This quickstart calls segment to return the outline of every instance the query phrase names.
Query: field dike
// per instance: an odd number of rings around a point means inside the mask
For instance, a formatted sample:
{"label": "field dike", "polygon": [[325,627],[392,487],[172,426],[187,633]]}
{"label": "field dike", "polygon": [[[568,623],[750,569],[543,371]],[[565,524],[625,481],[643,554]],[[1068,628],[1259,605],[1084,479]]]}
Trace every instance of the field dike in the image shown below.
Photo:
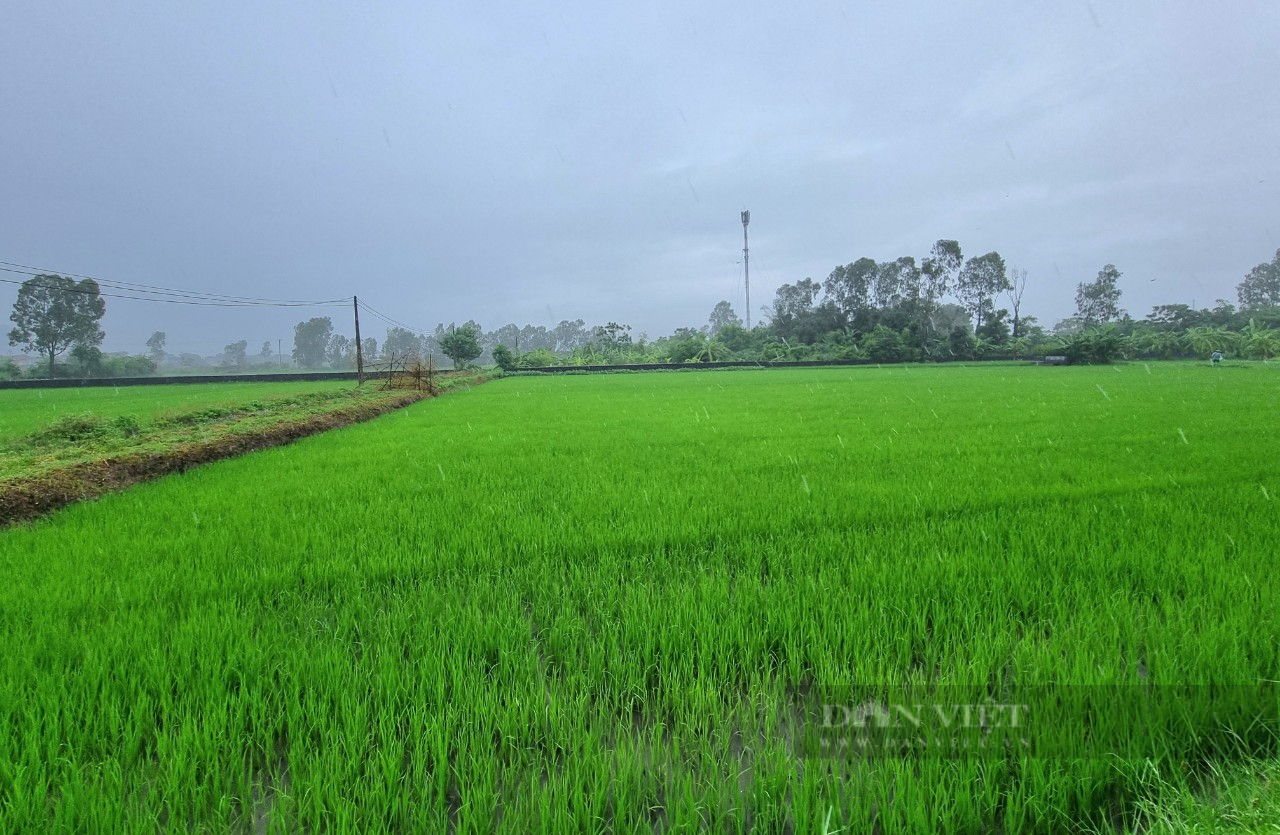
{"label": "field dike", "polygon": [[229,434],[210,439],[176,445],[165,450],[128,452],[95,460],[77,463],[31,476],[19,476],[0,480],[0,528],[35,519],[77,502],[94,499],[148,480],[175,473],[182,473],[191,467],[285,444],[316,434],[366,421],[428,398],[427,394],[415,391],[388,398],[357,403],[329,411],[286,420],[247,432]]}

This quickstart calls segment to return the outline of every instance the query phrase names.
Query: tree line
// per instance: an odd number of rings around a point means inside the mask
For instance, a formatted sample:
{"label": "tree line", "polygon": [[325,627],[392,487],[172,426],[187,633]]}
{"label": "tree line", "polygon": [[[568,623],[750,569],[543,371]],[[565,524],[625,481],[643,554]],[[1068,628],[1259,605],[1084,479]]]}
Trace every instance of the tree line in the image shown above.
{"label": "tree line", "polygon": [[[487,332],[477,321],[437,326],[430,333],[391,326],[382,342],[366,336],[359,346],[367,362],[411,355],[435,357],[461,367],[477,360],[511,370],[559,365],[854,359],[893,362],[1064,354],[1075,360],[1103,362],[1122,357],[1169,358],[1205,356],[1216,351],[1264,360],[1280,355],[1280,253],[1251,269],[1236,288],[1237,304],[1219,298],[1212,308],[1196,309],[1184,304],[1158,304],[1143,320],[1132,318],[1121,306],[1123,273],[1110,263],[1077,288],[1075,313],[1048,328],[1022,310],[1027,271],[1009,267],[997,251],[965,259],[957,240],[940,240],[919,261],[912,255],[881,262],[865,257],[834,268],[822,282],[807,278],[778,287],[759,325],[747,330],[728,300],[716,304],[704,325],[677,328],[672,334],[652,339],[617,321],[589,327],[583,319],[563,320],[554,326],[507,324]],[[9,344],[42,356],[27,376],[142,376],[168,361],[165,332],[155,331],[146,342],[147,354],[107,358],[100,350],[105,303],[96,281],[41,274],[22,283],[10,319]],[[296,367],[350,369],[356,366],[355,340],[336,331],[330,317],[315,317],[296,324],[290,359]],[[268,340],[251,356],[247,339],[226,344],[217,364],[224,371],[277,366],[282,361]],[[19,376],[19,370],[8,359],[0,364],[0,378]],[[204,364],[204,358],[181,353],[180,366]]]}

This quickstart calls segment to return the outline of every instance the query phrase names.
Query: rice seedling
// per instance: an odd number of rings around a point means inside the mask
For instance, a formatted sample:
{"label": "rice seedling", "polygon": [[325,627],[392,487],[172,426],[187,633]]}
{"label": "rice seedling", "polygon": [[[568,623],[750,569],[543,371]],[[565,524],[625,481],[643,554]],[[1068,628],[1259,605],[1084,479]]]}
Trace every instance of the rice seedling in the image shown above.
{"label": "rice seedling", "polygon": [[[4,831],[734,831],[1033,832],[1137,830],[1166,820],[1215,769],[1243,769],[1274,756],[1274,724],[1232,725],[1228,708],[1274,707],[1280,587],[1273,581],[1280,443],[1270,425],[1280,398],[1280,376],[1264,365],[1230,376],[1175,363],[1147,368],[867,368],[509,379],[413,406],[367,423],[143,485],[0,535],[0,828]],[[819,709],[879,705],[896,693],[955,704],[1028,699],[1055,721],[1034,726],[1034,751],[954,756],[926,750],[815,752]]]}

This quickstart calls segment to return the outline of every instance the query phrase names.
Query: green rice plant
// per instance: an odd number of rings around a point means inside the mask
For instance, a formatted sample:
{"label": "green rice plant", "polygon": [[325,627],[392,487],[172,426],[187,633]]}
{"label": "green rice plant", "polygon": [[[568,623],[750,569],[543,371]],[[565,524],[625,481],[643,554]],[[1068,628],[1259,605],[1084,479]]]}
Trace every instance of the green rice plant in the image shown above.
{"label": "green rice plant", "polygon": [[[1189,363],[1103,367],[869,368],[508,378],[297,443],[165,478],[0,534],[0,698],[0,831],[664,831],[1021,832],[1179,830],[1262,797],[1274,750],[1273,727],[1230,728],[1225,702],[1194,686],[1239,687],[1255,708],[1277,677],[1280,588],[1273,582],[1280,441],[1269,428],[1280,397],[1275,369],[1261,364],[1227,374]],[[893,692],[1059,697],[1059,721],[1036,730],[1046,756],[818,755],[806,749],[816,693],[858,701]]]}

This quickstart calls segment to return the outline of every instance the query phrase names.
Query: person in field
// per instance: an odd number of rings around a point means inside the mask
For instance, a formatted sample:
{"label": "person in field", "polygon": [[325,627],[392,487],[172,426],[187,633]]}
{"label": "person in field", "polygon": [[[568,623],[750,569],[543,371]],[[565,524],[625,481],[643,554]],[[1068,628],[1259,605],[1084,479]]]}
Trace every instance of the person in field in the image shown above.
{"label": "person in field", "polygon": [[1218,366],[1221,362],[1223,358],[1223,354],[1219,351],[1214,351],[1211,356],[1211,361],[1214,366]]}

